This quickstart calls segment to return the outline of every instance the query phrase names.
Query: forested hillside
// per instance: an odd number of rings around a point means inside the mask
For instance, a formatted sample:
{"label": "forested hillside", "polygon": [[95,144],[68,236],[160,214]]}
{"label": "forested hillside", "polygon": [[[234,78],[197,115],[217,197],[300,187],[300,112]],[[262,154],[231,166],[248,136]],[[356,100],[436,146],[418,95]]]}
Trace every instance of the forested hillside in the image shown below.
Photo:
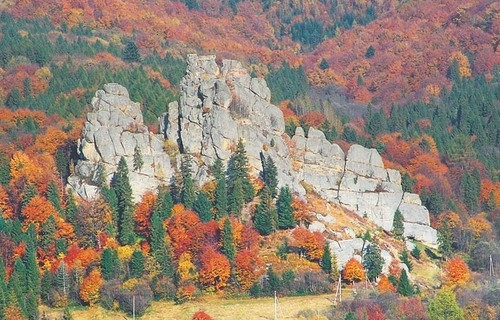
{"label": "forested hillside", "polygon": [[[387,167],[401,170],[404,191],[418,193],[431,214],[431,225],[438,230],[439,250],[418,246],[408,252],[397,224],[389,235],[369,226],[358,237],[374,243],[362,251],[363,264],[354,259],[341,273],[343,284],[350,288],[358,281],[377,280],[377,295],[346,303],[324,316],[349,319],[393,319],[397,313],[406,319],[436,319],[447,305],[454,319],[494,319],[500,315],[500,290],[489,277],[500,265],[500,48],[500,4],[496,1],[336,1],[269,0],[87,1],[21,1],[0,3],[0,299],[0,319],[39,319],[38,305],[65,308],[64,319],[70,319],[70,309],[78,305],[97,305],[132,313],[131,296],[136,295],[136,312],[145,313],[152,299],[187,302],[209,293],[230,296],[300,295],[332,292],[339,274],[321,233],[307,230],[320,202],[314,194],[309,203],[277,185],[274,163],[264,160],[262,176],[249,178],[244,145],[235,146],[229,165],[211,168],[216,178],[197,188],[192,175],[194,158],[184,157],[173,184],[132,204],[126,166],[115,173],[112,185],[100,184],[101,198],[95,201],[83,201],[64,189],[68,178],[74,171],[77,143],[94,93],[106,83],[115,82],[127,87],[131,100],[139,102],[149,131],[158,133],[158,117],[166,111],[167,104],[179,98],[179,84],[186,71],[186,53],[216,54],[218,59],[240,59],[254,76],[264,77],[271,90],[271,102],[279,106],[285,117],[287,135],[293,136],[297,126],[317,128],[345,150],[354,143],[379,150]],[[393,264],[386,275],[381,275],[380,249],[387,242],[399,248],[401,265]],[[443,269],[430,289],[423,280],[435,264]],[[141,162],[139,155],[133,167],[140,170]],[[167,144],[164,151],[176,153]]]}

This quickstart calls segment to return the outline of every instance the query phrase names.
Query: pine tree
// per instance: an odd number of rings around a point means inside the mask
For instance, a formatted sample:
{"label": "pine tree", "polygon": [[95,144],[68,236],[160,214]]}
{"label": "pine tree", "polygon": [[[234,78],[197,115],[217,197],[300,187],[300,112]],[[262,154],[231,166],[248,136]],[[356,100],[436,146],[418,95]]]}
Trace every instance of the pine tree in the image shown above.
{"label": "pine tree", "polygon": [[332,271],[332,257],[330,248],[328,244],[329,243],[325,243],[323,254],[321,259],[320,264],[324,272],[330,274]]}
{"label": "pine tree", "polygon": [[234,258],[236,254],[236,249],[234,241],[233,233],[233,229],[230,221],[227,217],[224,222],[224,224],[222,232],[222,248],[221,252],[225,254],[229,261],[233,261]]}
{"label": "pine tree", "polygon": [[11,179],[10,162],[10,161],[6,154],[0,151],[0,185],[7,186],[9,183]]}
{"label": "pine tree", "polygon": [[52,285],[53,281],[52,273],[48,270],[45,270],[45,271],[42,276],[41,283],[41,299],[44,304],[49,305],[52,303],[53,299],[52,297],[53,293]]}
{"label": "pine tree", "polygon": [[57,289],[57,291],[61,293],[64,297],[65,296],[69,295],[70,291],[70,277],[68,271],[68,269],[64,260],[62,260],[57,270],[56,271],[54,278],[54,284]]}
{"label": "pine tree", "polygon": [[438,292],[435,298],[430,301],[428,308],[428,312],[430,320],[464,320],[464,313],[459,304],[457,303],[455,295],[452,291],[444,289]]}
{"label": "pine tree", "polygon": [[76,214],[78,210],[75,199],[73,194],[74,193],[70,191],[67,196],[66,202],[65,215],[68,222],[74,225],[75,225],[76,219]]}
{"label": "pine tree", "polygon": [[9,295],[7,283],[6,272],[4,262],[2,257],[0,255],[0,319],[4,319],[5,317],[4,313],[5,309],[9,306]]}
{"label": "pine tree", "polygon": [[393,222],[393,228],[392,228],[395,238],[399,239],[403,239],[404,231],[404,227],[403,220],[404,220],[403,216],[399,210],[400,209],[397,209],[394,215]]}
{"label": "pine tree", "polygon": [[402,269],[401,273],[397,288],[397,292],[402,295],[406,297],[410,297],[414,294],[414,290],[412,286],[409,281],[408,274],[407,276],[406,270]]}
{"label": "pine tree", "polygon": [[217,182],[214,194],[214,199],[215,219],[217,220],[227,215],[228,206],[228,202],[227,187],[226,180],[222,177],[222,178],[217,180]]}
{"label": "pine tree", "polygon": [[139,146],[136,146],[134,149],[133,162],[133,170],[136,171],[141,171],[142,167],[143,167],[144,163],[141,150]]}
{"label": "pine tree", "polygon": [[52,180],[51,180],[47,188],[47,198],[58,211],[59,213],[63,213],[64,214],[61,203],[58,190],[57,184]]}
{"label": "pine tree", "polygon": [[161,272],[164,276],[172,277],[174,273],[172,262],[172,258],[168,247],[165,239],[166,233],[164,228],[163,221],[157,213],[153,212],[151,219],[151,251],[153,256],[160,266]]}
{"label": "pine tree", "polygon": [[447,221],[443,221],[441,225],[438,229],[437,231],[438,249],[442,256],[446,258],[450,257],[453,251],[452,244],[453,242],[452,231],[448,225]]}
{"label": "pine tree", "polygon": [[410,259],[410,256],[408,250],[404,249],[406,250],[403,250],[400,256],[400,258],[401,262],[405,264],[408,268],[409,272],[411,272],[413,268],[413,264]]}
{"label": "pine tree", "polygon": [[364,253],[363,258],[363,265],[365,268],[367,276],[370,281],[375,281],[382,271],[383,263],[384,265],[384,260],[381,255],[381,250],[377,245],[372,243],[367,246]]}
{"label": "pine tree", "polygon": [[193,204],[193,210],[197,213],[200,218],[201,223],[202,222],[207,222],[211,220],[212,220],[211,203],[207,194],[206,192],[200,191],[194,203]]}
{"label": "pine tree", "polygon": [[319,67],[321,70],[325,70],[329,68],[329,65],[326,59],[324,58],[322,58],[321,63],[320,61]]}
{"label": "pine tree", "polygon": [[23,107],[23,103],[21,94],[19,90],[20,89],[18,89],[14,87],[11,91],[7,97],[5,104],[9,109],[15,110]]}
{"label": "pine tree", "polygon": [[277,221],[277,227],[280,229],[287,229],[294,228],[297,224],[293,214],[294,210],[292,206],[292,195],[290,190],[288,186],[280,188],[281,189],[276,203]]}
{"label": "pine tree", "polygon": [[255,229],[262,235],[269,235],[275,228],[275,222],[276,224],[275,215],[275,211],[272,205],[272,200],[269,189],[265,186],[261,193],[260,198],[260,202],[257,207],[255,212],[253,221]]}
{"label": "pine tree", "polygon": [[172,212],[173,204],[173,200],[171,194],[169,190],[165,188],[164,188],[160,190],[158,195],[157,200],[153,208],[153,213],[157,213],[160,218],[163,221],[169,217],[171,216]]}
{"label": "pine tree", "polygon": [[21,211],[31,200],[31,199],[37,195],[37,191],[35,186],[31,184],[27,184],[24,186],[23,195],[21,201]]}
{"label": "pine tree", "polygon": [[235,215],[239,215],[242,209],[245,202],[244,195],[243,186],[243,182],[240,178],[234,182],[233,187],[228,200],[229,200],[229,212]]}
{"label": "pine tree", "polygon": [[181,201],[183,205],[187,208],[192,208],[193,203],[196,197],[195,189],[192,174],[192,168],[191,157],[189,154],[185,154],[182,159],[181,166],[182,183],[181,194]]}
{"label": "pine tree", "polygon": [[242,139],[241,138],[238,142],[236,150],[231,156],[228,162],[227,172],[228,182],[228,194],[231,195],[233,194],[233,189],[237,180],[241,180],[241,182],[243,193],[244,199],[247,203],[254,198],[255,192],[254,188],[251,182],[249,173],[248,168],[248,160]]}
{"label": "pine tree", "polygon": [[224,166],[221,159],[219,158],[217,158],[214,162],[213,166],[211,168],[212,174],[213,176],[216,180],[225,179],[224,168]]}
{"label": "pine tree", "polygon": [[56,222],[56,221],[53,215],[52,215],[42,224],[41,228],[40,237],[40,244],[43,249],[47,252],[49,252],[50,247],[55,244]]}
{"label": "pine tree", "polygon": [[121,245],[130,245],[135,242],[134,225],[133,217],[132,217],[134,209],[132,199],[132,191],[128,176],[128,169],[127,164],[123,156],[119,159],[117,170],[115,173],[113,186],[117,196],[118,204],[118,238]]}
{"label": "pine tree", "polygon": [[415,245],[411,252],[411,254],[415,259],[420,260],[421,254],[421,250],[418,248],[419,247]]}
{"label": "pine tree", "polygon": [[143,275],[144,271],[144,267],[145,259],[143,253],[139,250],[135,250],[132,255],[130,261],[130,271],[131,277],[135,278],[139,278]]}
{"label": "pine tree", "polygon": [[261,176],[264,182],[269,188],[271,192],[271,197],[275,198],[277,194],[278,179],[277,178],[277,168],[274,162],[270,156],[266,157],[262,154],[261,155],[261,159],[263,171],[262,170]]}
{"label": "pine tree", "polygon": [[122,59],[127,62],[140,62],[141,58],[139,50],[136,44],[132,41],[128,41],[125,46],[122,53]]}
{"label": "pine tree", "polygon": [[14,267],[13,271],[9,280],[8,289],[12,296],[9,299],[11,304],[16,305],[19,307],[24,318],[28,318],[28,313],[26,300],[27,290],[27,277],[26,268],[22,260],[18,258],[14,263]]}
{"label": "pine tree", "polygon": [[101,258],[101,262],[100,266],[101,272],[103,279],[108,281],[117,277],[118,276],[119,266],[120,262],[118,256],[117,251],[110,248],[106,248],[103,252]]}

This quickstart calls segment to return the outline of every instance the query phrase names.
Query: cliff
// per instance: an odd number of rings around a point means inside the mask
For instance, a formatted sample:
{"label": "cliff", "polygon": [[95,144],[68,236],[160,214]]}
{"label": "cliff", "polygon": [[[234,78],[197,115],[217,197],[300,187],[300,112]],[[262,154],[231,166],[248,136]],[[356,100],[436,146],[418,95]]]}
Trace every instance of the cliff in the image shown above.
{"label": "cliff", "polygon": [[[91,197],[97,194],[96,179],[97,167],[101,164],[106,170],[108,182],[115,169],[120,157],[124,156],[129,166],[131,184],[136,202],[146,190],[153,190],[163,184],[168,184],[173,174],[179,154],[166,154],[165,147],[195,156],[195,177],[200,185],[211,178],[210,167],[217,158],[227,162],[239,139],[243,140],[248,155],[251,173],[256,176],[261,170],[261,154],[271,157],[278,168],[279,185],[289,185],[301,198],[306,196],[306,186],[331,203],[340,205],[370,220],[383,229],[388,231],[392,229],[394,213],[398,210],[403,214],[406,237],[422,241],[432,246],[437,244],[436,230],[430,227],[429,213],[416,194],[402,192],[400,172],[390,169],[385,169],[380,155],[376,150],[354,145],[345,153],[339,146],[326,140],[322,132],[312,128],[306,133],[299,127],[291,139],[285,132],[284,116],[279,109],[270,103],[270,91],[264,79],[251,77],[238,61],[223,59],[221,67],[216,63],[215,56],[205,56],[189,55],[187,71],[180,85],[181,95],[180,100],[169,104],[166,112],[160,119],[160,134],[156,135],[149,132],[143,123],[139,105],[130,100],[126,89],[116,84],[108,84],[98,91],[92,101],[93,111],[88,114],[79,147],[80,160],[69,183],[81,196]],[[144,164],[141,170],[133,171],[133,156],[136,146],[141,150]]]}

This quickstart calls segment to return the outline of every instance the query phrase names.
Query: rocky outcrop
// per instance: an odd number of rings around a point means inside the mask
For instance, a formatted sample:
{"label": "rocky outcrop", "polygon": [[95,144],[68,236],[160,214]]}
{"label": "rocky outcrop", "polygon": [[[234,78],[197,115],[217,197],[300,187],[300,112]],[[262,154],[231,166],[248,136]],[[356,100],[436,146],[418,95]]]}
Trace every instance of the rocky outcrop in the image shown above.
{"label": "rocky outcrop", "polygon": [[[96,173],[98,165],[104,166],[108,182],[119,160],[123,155],[129,165],[130,178],[136,200],[147,190],[154,190],[159,185],[168,183],[173,173],[169,156],[163,150],[165,145],[193,155],[196,180],[201,184],[210,178],[210,167],[218,157],[226,163],[241,138],[245,146],[252,174],[257,175],[261,170],[261,160],[262,154],[272,158],[278,170],[279,185],[288,185],[300,196],[304,198],[306,187],[311,189],[329,202],[339,204],[370,220],[383,229],[389,232],[392,228],[394,214],[398,209],[404,216],[405,236],[433,245],[437,244],[436,231],[429,226],[429,213],[421,204],[419,195],[402,192],[400,172],[385,168],[381,157],[376,150],[354,145],[345,153],[338,145],[328,142],[321,131],[311,128],[307,133],[299,127],[292,138],[285,134],[285,126],[282,112],[270,102],[270,92],[264,79],[252,78],[239,61],[223,60],[219,67],[214,56],[187,55],[187,72],[180,85],[181,95],[179,100],[169,104],[166,112],[160,119],[160,135],[149,133],[143,122],[139,104],[131,101],[125,88],[116,84],[108,84],[98,91],[92,101],[92,111],[88,114],[79,147],[80,159],[75,169],[76,174],[70,178],[70,185],[82,196],[89,197],[96,194]],[[144,164],[141,170],[133,171],[133,154],[136,147],[140,147]],[[317,231],[327,230],[326,221],[319,221],[311,227]]]}
{"label": "rocky outcrop", "polygon": [[[117,84],[105,84],[102,90],[97,91],[91,102],[92,112],[88,113],[78,148],[79,159],[75,168],[75,174],[68,179],[69,186],[75,190],[79,195],[90,199],[98,193],[97,181],[101,170],[105,173],[105,180],[109,183],[121,157],[126,160],[129,170],[129,177],[135,202],[140,200],[140,195],[149,190],[155,191],[159,185],[168,183],[173,173],[168,155],[163,151],[163,136],[150,133],[144,124],[139,104],[130,100],[127,89]],[[135,150],[139,150],[143,163],[142,168],[133,171],[133,158]]]}

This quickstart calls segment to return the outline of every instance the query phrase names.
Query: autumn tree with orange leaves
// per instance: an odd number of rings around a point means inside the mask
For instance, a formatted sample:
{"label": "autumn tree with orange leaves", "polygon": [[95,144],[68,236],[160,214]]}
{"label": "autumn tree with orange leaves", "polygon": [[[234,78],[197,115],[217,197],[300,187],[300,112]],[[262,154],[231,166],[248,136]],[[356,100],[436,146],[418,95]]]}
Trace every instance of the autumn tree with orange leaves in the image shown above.
{"label": "autumn tree with orange leaves", "polygon": [[145,237],[149,237],[151,228],[151,216],[157,197],[153,192],[149,191],[142,196],[141,201],[135,206],[134,215],[135,227],[138,233]]}
{"label": "autumn tree with orange leaves", "polygon": [[363,280],[365,277],[365,271],[362,264],[356,259],[355,258],[351,258],[346,264],[343,270],[342,271],[342,278],[349,283],[356,282]]}
{"label": "autumn tree with orange leaves", "polygon": [[93,269],[88,276],[84,278],[80,288],[79,294],[82,301],[89,304],[89,305],[93,305],[98,302],[100,296],[99,289],[103,285],[104,281],[99,270],[97,269]]}
{"label": "autumn tree with orange leaves", "polygon": [[466,284],[469,280],[471,275],[467,264],[462,258],[458,257],[454,257],[447,261],[444,267],[446,284],[451,285],[462,285]]}
{"label": "autumn tree with orange leaves", "polygon": [[228,260],[225,255],[216,251],[213,247],[206,247],[200,256],[200,260],[199,281],[203,287],[209,290],[213,290],[218,291],[222,290],[227,284],[230,274],[230,264]]}
{"label": "autumn tree with orange leaves", "polygon": [[245,250],[241,250],[237,252],[234,262],[235,264],[235,271],[238,282],[243,290],[249,289],[252,285],[264,271],[263,264],[258,255],[257,251]]}
{"label": "autumn tree with orange leaves", "polygon": [[305,228],[300,227],[295,229],[292,233],[295,240],[295,245],[301,249],[310,260],[317,261],[322,258],[324,248],[325,240],[321,233],[317,232],[312,232]]}

